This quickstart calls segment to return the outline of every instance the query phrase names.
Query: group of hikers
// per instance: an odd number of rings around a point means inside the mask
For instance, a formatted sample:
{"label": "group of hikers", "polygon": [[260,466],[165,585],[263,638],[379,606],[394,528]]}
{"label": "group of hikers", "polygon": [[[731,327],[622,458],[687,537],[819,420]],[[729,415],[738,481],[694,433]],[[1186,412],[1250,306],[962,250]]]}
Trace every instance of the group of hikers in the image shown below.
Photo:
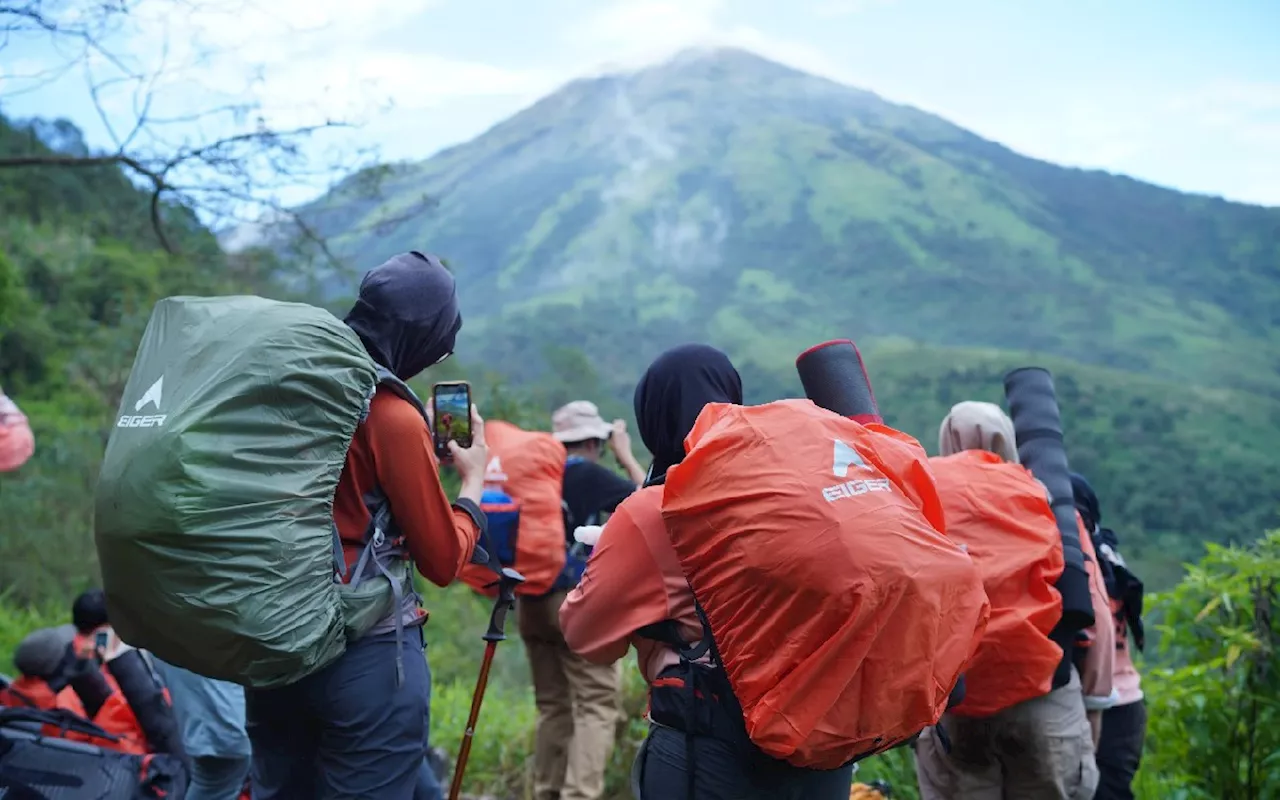
{"label": "group of hikers", "polygon": [[[516,622],[531,668],[537,712],[532,782],[535,800],[600,799],[621,715],[621,663],[633,646],[647,686],[649,730],[632,767],[632,792],[641,800],[849,797],[859,759],[897,747],[913,748],[921,796],[929,800],[1131,798],[1147,720],[1128,639],[1142,647],[1141,584],[1129,571],[1088,480],[1072,472],[1068,497],[1056,496],[1024,461],[1023,440],[1053,440],[1040,429],[1025,437],[1003,408],[986,402],[958,402],[940,424],[938,457],[883,422],[862,369],[863,406],[847,414],[801,399],[746,407],[741,376],[725,354],[707,345],[680,345],[661,354],[642,375],[633,394],[636,428],[653,461],[642,467],[623,421],[607,422],[587,399],[554,411],[549,433],[527,432],[472,411],[470,447],[450,440],[439,460],[428,408],[404,384],[452,355],[462,322],[453,277],[436,257],[410,251],[368,271],[341,326],[297,306],[161,302],[143,339],[100,478],[95,529],[106,589],[93,619],[33,634],[19,649],[11,692],[35,693],[102,725],[105,700],[81,688],[87,674],[102,674],[113,698],[126,688],[114,665],[140,648],[163,702],[126,697],[134,728],[108,728],[150,752],[178,753],[209,790],[198,797],[438,799],[443,778],[430,765],[429,617],[406,566],[440,588],[459,580],[488,595],[518,571]],[[234,721],[244,746],[196,749],[200,715]],[[242,400],[232,403],[194,370],[216,363]],[[182,456],[148,455],[127,438],[144,434]],[[474,736],[501,735],[502,710],[489,709]],[[1070,572],[1081,566],[1084,600],[1067,598]],[[440,478],[446,466],[461,480],[451,501]],[[223,697],[183,717],[185,698]],[[173,720],[150,729],[139,702]],[[298,439],[276,443],[262,418]],[[245,415],[249,403],[274,403],[259,419]],[[270,372],[271,392],[246,383]],[[106,628],[107,648],[84,644]],[[240,480],[250,464],[262,480]],[[188,566],[183,548],[206,561]]]}

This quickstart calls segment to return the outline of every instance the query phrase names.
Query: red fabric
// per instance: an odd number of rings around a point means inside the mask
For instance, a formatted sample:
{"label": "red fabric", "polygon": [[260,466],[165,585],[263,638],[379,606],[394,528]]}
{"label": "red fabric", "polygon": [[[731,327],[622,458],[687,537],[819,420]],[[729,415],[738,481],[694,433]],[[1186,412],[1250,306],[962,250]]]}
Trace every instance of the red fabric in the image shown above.
{"label": "red fabric", "polygon": [[948,537],[964,545],[980,571],[992,613],[979,649],[965,670],[966,697],[951,713],[982,718],[1052,691],[1052,679],[1064,653],[1048,636],[1062,617],[1062,597],[1054,585],[1065,569],[1061,538],[1043,486],[1023,466],[1004,462],[998,455],[986,451],[970,450],[929,460],[945,510]]}
{"label": "red fabric", "polygon": [[[43,725],[43,735],[83,742],[124,753],[141,755],[147,752],[145,740],[130,709],[117,689],[91,721],[109,733],[120,737],[119,741],[112,741],[72,731],[65,731],[54,725]],[[0,706],[15,707],[32,707],[44,710],[63,709],[87,720],[84,708],[74,690],[68,687],[55,695],[43,679],[24,676],[12,682],[10,688],[0,691]]]}
{"label": "red fabric", "polygon": [[34,452],[34,438],[27,418],[9,398],[0,391],[0,473],[16,470],[28,461]]}
{"label": "red fabric", "polygon": [[[514,569],[526,579],[517,591],[521,594],[537,596],[548,592],[564,569],[566,558],[566,536],[562,503],[562,489],[567,453],[564,446],[549,433],[525,431],[508,422],[495,420],[485,423],[485,437],[490,459],[485,482],[498,485],[519,504],[520,512]],[[495,597],[496,589],[485,588],[497,577],[487,566],[467,565],[461,572],[460,579],[478,591]]]}
{"label": "red fabric", "polygon": [[671,541],[694,593],[704,608],[752,741],[768,754],[802,767],[829,769],[904,741],[939,719],[963,668],[978,646],[990,609],[974,562],[946,536],[943,510],[923,450],[915,439],[879,424],[863,425],[828,412],[805,400],[786,400],[755,407],[712,403],[704,409],[686,440],[687,458],[667,473],[662,510]]}
{"label": "red fabric", "polygon": [[[104,746],[134,754],[145,754],[151,751],[142,728],[109,668],[101,668],[101,673],[112,693],[92,720],[96,724],[108,732],[122,738],[118,744],[100,743]],[[87,634],[77,633],[73,640],[73,647],[80,658],[95,658],[97,654],[93,633]],[[76,712],[83,715],[83,710]],[[165,695],[168,700],[168,689]],[[63,692],[73,691],[68,689]]]}

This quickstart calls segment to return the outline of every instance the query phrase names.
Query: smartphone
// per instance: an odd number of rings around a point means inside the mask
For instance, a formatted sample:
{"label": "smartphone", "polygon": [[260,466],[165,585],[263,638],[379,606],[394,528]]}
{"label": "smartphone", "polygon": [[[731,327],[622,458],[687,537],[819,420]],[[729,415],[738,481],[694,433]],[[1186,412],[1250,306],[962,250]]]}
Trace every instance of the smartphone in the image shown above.
{"label": "smartphone", "polygon": [[448,441],[456,441],[463,449],[472,445],[471,412],[471,387],[466,381],[437,383],[432,388],[432,407],[434,423],[433,439],[437,457],[443,459],[449,455]]}
{"label": "smartphone", "polygon": [[110,631],[106,629],[98,630],[94,635],[94,643],[93,658],[101,663],[110,651]]}

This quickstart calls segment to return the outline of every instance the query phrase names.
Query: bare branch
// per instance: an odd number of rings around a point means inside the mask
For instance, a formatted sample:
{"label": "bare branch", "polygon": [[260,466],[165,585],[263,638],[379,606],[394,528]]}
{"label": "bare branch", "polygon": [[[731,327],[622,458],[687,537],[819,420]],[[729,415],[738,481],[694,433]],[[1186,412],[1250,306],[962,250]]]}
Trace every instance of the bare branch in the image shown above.
{"label": "bare branch", "polygon": [[[325,236],[326,218],[310,208],[293,206],[284,200],[300,186],[335,189],[334,176],[350,176],[339,183],[343,199],[376,199],[395,168],[367,167],[376,161],[376,151],[346,148],[323,156],[309,141],[319,134],[353,128],[347,121],[327,119],[316,124],[277,128],[256,101],[223,101],[236,94],[223,86],[207,89],[211,107],[196,109],[185,95],[173,109],[164,96],[176,78],[202,92],[201,74],[217,54],[198,41],[183,46],[183,64],[172,64],[167,34],[170,18],[137,17],[159,23],[166,33],[157,63],[137,64],[117,35],[143,0],[0,0],[0,48],[17,37],[47,37],[65,63],[3,84],[5,93],[27,92],[65,77],[72,65],[82,68],[89,100],[112,143],[110,152],[55,153],[33,140],[30,151],[0,154],[0,168],[70,169],[116,167],[147,192],[149,222],[161,247],[172,253],[182,244],[169,226],[192,216],[215,231],[236,222],[269,227],[273,241],[296,232],[298,241],[333,266],[346,269]],[[182,11],[242,14],[250,8],[265,13],[258,0],[163,0]],[[434,201],[426,196],[366,224],[376,232],[390,232],[433,207]],[[253,96],[263,74],[247,75],[243,96]],[[272,113],[308,114],[307,108],[271,109]]]}

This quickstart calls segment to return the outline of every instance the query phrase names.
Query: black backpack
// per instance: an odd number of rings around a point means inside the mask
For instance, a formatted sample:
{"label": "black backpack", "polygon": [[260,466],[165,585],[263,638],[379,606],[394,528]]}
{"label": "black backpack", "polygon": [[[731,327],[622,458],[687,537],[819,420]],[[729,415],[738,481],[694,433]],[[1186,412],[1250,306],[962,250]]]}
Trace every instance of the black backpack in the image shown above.
{"label": "black backpack", "polygon": [[44,726],[52,725],[68,732],[77,732],[108,740],[116,738],[98,726],[68,711],[21,708],[0,708],[0,796],[7,800],[162,800],[182,800],[186,796],[188,777],[186,766],[177,757],[166,755],[141,756],[121,753],[90,744],[44,735]]}

